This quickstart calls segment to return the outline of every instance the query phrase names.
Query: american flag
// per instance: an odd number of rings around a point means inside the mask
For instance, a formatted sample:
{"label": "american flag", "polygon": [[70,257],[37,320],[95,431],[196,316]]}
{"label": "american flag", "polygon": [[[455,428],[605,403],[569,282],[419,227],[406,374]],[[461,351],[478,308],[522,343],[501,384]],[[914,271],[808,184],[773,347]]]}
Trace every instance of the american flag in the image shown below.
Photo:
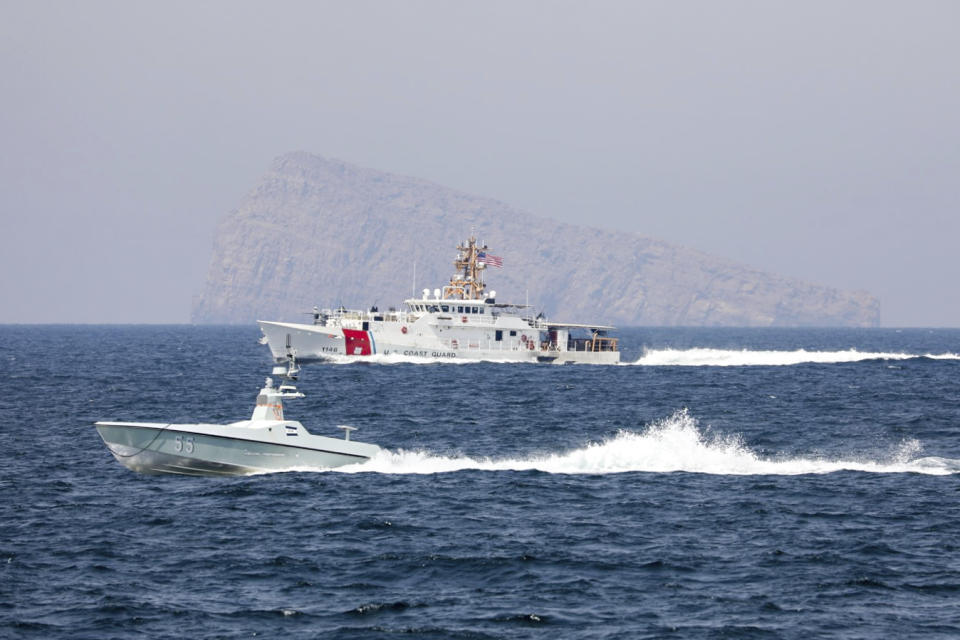
{"label": "american flag", "polygon": [[502,268],[503,264],[503,261],[501,257],[495,256],[481,251],[477,253],[477,258],[480,263],[482,263],[499,268]]}

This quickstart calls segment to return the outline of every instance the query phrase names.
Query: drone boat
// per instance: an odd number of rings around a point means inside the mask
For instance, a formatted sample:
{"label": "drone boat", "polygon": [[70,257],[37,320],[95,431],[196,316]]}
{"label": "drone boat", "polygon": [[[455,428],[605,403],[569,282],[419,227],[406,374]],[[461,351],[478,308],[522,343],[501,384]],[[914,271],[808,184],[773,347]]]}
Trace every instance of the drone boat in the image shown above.
{"label": "drone boat", "polygon": [[[131,470],[147,474],[168,474],[198,476],[231,476],[304,469],[324,469],[365,462],[380,451],[379,446],[350,440],[352,427],[342,426],[344,438],[334,438],[311,434],[299,422],[285,419],[283,411],[283,399],[304,397],[293,385],[298,370],[292,359],[284,375],[285,381],[277,388],[269,376],[258,395],[251,419],[224,425],[210,424],[178,424],[127,422],[95,422],[97,431],[116,460]],[[273,374],[281,373],[284,367],[275,367]]]}

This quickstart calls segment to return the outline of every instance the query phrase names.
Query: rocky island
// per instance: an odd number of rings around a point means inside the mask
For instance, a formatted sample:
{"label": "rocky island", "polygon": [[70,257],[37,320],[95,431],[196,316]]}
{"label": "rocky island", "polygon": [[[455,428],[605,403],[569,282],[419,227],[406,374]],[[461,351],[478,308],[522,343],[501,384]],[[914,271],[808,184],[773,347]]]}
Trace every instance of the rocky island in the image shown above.
{"label": "rocky island", "polygon": [[487,282],[501,300],[521,302],[526,298],[552,319],[570,322],[582,317],[619,326],[876,326],[879,320],[879,301],[868,293],[844,291],[770,273],[637,234],[615,232],[562,223],[522,211],[498,201],[465,193],[423,180],[365,168],[303,152],[281,155],[256,188],[219,222],[206,282],[192,309],[193,323],[250,323],[257,319],[302,320],[313,305],[359,307],[372,305],[398,306],[413,292],[415,263],[417,289],[439,287],[449,279],[456,245],[474,230],[504,261],[504,268],[488,271]]}

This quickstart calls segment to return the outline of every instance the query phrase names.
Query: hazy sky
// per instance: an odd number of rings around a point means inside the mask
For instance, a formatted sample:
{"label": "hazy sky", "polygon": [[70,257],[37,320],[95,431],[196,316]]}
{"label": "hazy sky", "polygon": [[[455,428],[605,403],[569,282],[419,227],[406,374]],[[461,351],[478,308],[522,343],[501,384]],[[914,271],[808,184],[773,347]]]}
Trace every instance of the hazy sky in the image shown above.
{"label": "hazy sky", "polygon": [[192,298],[202,289],[216,220],[237,205],[279,154],[300,149],[489,196],[549,218],[647,234],[772,271],[842,288],[865,289],[880,297],[885,326],[960,326],[960,2],[731,2],[213,2],[34,2],[0,0],[0,213],[5,241],[0,258],[0,322],[187,322]]}

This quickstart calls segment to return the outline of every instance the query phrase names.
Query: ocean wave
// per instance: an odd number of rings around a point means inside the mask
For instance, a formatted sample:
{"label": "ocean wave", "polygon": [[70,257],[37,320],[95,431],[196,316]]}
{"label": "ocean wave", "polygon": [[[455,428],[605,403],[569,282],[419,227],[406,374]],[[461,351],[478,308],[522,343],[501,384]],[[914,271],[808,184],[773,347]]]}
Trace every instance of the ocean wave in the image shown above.
{"label": "ocean wave", "polygon": [[724,475],[783,475],[824,474],[842,471],[856,471],[874,473],[916,473],[934,475],[947,475],[960,472],[960,460],[934,457],[917,457],[923,448],[917,440],[905,440],[886,455],[873,459],[810,457],[763,457],[748,448],[738,435],[728,436],[707,433],[685,409],[638,432],[623,430],[609,439],[565,452],[519,458],[496,459],[437,455],[427,451],[383,450],[369,462],[335,468],[332,472],[351,473],[417,474],[447,473],[466,470],[499,471],[518,471],[535,470],[557,474],[604,474],[630,472],[685,472]]}
{"label": "ocean wave", "polygon": [[916,354],[885,352],[865,352],[852,349],[841,351],[809,351],[802,349],[790,351],[762,350],[731,350],[707,348],[680,349],[648,349],[637,361],[621,364],[644,366],[782,366],[809,363],[827,364],[857,362],[869,360],[908,360],[922,358],[942,360],[960,360],[960,354],[953,353],[933,354]]}

